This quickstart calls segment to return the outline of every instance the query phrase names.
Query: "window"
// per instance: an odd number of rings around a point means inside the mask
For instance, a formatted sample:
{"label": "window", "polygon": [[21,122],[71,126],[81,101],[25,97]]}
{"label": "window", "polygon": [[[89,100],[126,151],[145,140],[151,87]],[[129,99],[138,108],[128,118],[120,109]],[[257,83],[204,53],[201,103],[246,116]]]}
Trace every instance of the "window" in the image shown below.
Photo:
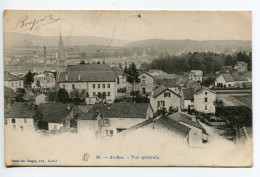
{"label": "window", "polygon": [[107,95],[110,96],[110,92],[108,92]]}
{"label": "window", "polygon": [[54,125],[54,130],[57,130],[57,125]]}
{"label": "window", "polygon": [[11,85],[12,89],[14,86],[14,84],[12,82]]}
{"label": "window", "polygon": [[141,77],[145,79],[147,77],[143,76]]}
{"label": "window", "polygon": [[207,95],[207,92],[205,92],[205,95]]}
{"label": "window", "polygon": [[205,98],[205,102],[208,102],[208,98]]}
{"label": "window", "polygon": [[103,122],[104,120],[104,125],[109,125],[109,119],[104,119]]}
{"label": "window", "polygon": [[113,137],[113,130],[110,130],[110,136]]}
{"label": "window", "polygon": [[24,119],[24,123],[27,123],[27,119]]}
{"label": "window", "polygon": [[20,129],[23,130],[23,126],[20,126]]}
{"label": "window", "polygon": [[207,105],[205,105],[204,109],[205,111],[208,110]]}
{"label": "window", "polygon": [[158,107],[164,107],[165,106],[165,102],[163,101],[158,101]]}
{"label": "window", "polygon": [[97,96],[96,95],[96,92],[93,92],[93,97]]}
{"label": "window", "polygon": [[98,88],[100,88],[100,84],[98,84]]}
{"label": "window", "polygon": [[21,88],[21,82],[20,80],[19,85]]}
{"label": "window", "polygon": [[107,88],[110,88],[110,84],[107,84]]}
{"label": "window", "polygon": [[65,90],[65,84],[64,84],[62,86]]}
{"label": "window", "polygon": [[16,123],[16,120],[14,119],[12,119],[12,123]]}
{"label": "window", "polygon": [[93,88],[95,88],[95,84],[93,84]]}
{"label": "window", "polygon": [[170,93],[164,93],[164,97],[170,97]]}
{"label": "window", "polygon": [[16,88],[18,84],[17,83],[16,81],[15,84]]}
{"label": "window", "polygon": [[105,88],[105,84],[102,84],[102,88]]}
{"label": "window", "polygon": [[145,84],[145,80],[142,80],[142,84]]}
{"label": "window", "polygon": [[72,89],[75,89],[75,85],[73,83],[72,85]]}

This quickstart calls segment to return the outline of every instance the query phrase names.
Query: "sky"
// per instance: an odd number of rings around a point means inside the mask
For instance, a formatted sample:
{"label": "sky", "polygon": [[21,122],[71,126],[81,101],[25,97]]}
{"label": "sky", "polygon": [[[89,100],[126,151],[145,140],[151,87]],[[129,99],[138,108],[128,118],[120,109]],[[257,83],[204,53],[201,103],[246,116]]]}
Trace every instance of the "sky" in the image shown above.
{"label": "sky", "polygon": [[35,35],[50,36],[58,36],[61,30],[62,36],[94,36],[112,38],[133,41],[151,39],[169,39],[212,40],[252,40],[252,28],[251,11],[79,11],[24,11],[26,10],[20,11],[9,10],[4,12],[4,32],[16,32]]}

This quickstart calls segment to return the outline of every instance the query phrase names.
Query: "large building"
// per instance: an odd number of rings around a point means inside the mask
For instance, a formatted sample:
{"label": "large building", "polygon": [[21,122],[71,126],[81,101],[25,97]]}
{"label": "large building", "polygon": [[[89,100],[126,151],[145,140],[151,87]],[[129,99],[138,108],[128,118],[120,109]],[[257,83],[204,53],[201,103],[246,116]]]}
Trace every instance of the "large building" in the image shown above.
{"label": "large building", "polygon": [[105,95],[107,101],[113,102],[116,97],[117,93],[117,77],[116,72],[114,72],[110,66],[105,64],[82,64],[78,65],[71,65],[67,67],[67,71],[59,74],[57,79],[58,87],[66,89],[69,94],[76,90],[84,94],[83,97],[86,97],[86,104],[94,104],[97,100],[100,95]]}

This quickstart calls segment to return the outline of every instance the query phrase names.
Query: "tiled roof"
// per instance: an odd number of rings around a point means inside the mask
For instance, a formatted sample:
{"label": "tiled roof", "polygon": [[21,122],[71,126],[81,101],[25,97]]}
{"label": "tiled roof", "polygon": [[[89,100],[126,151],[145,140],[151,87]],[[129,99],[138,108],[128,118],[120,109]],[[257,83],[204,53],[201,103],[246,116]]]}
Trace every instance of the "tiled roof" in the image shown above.
{"label": "tiled roof", "polygon": [[123,73],[122,69],[118,68],[120,67],[115,66],[111,68],[113,69],[112,70],[115,72],[116,72],[117,75],[123,75]]}
{"label": "tiled roof", "polygon": [[149,119],[134,126],[129,128],[126,132],[127,133],[146,126],[154,126],[155,128],[159,128],[165,130],[170,131],[176,134],[178,134],[185,137],[188,135],[191,128],[190,128],[171,119],[165,116],[161,116],[163,117],[160,117]]}
{"label": "tiled roof", "polygon": [[183,89],[182,92],[183,92],[184,100],[193,100],[194,98],[194,91],[191,89]]}
{"label": "tiled roof", "polygon": [[8,98],[13,97],[17,97],[17,93],[15,92],[11,89],[5,86],[4,87],[4,96],[6,97],[10,97]]}
{"label": "tiled roof", "polygon": [[189,81],[186,85],[187,88],[200,88],[201,86],[201,84],[195,81]]}
{"label": "tiled roof", "polygon": [[43,103],[39,105],[38,109],[41,114],[42,114],[42,119],[40,120],[52,123],[63,123],[67,116],[68,116],[69,112],[68,108],[67,110],[67,105],[62,103]]}
{"label": "tiled roof", "polygon": [[175,81],[167,79],[162,79],[164,80],[157,80],[157,84],[168,88],[175,88],[176,87],[180,88],[182,87],[175,82]]}
{"label": "tiled roof", "polygon": [[252,72],[250,70],[249,72],[247,72],[243,75],[247,78],[252,78]]}
{"label": "tiled roof", "polygon": [[192,121],[191,117],[187,115],[177,112],[178,113],[175,113],[168,115],[169,118],[178,122],[183,122],[190,125],[200,129],[204,131],[205,133],[205,130],[198,121]]}
{"label": "tiled roof", "polygon": [[89,70],[91,71],[96,70],[100,70],[105,71],[103,70],[108,70],[112,71],[112,69],[109,65],[105,64],[80,64],[78,65],[68,65],[67,70],[68,72],[77,71],[84,71]]}
{"label": "tiled roof", "polygon": [[98,114],[100,114],[104,116],[104,118],[141,118],[145,119],[147,115],[147,109],[149,108],[150,104],[148,103],[131,103],[129,102],[125,103],[121,102],[123,103],[114,103],[105,105],[103,104],[97,104],[92,107],[85,116],[86,117],[81,117],[77,119],[91,120],[95,120]]}
{"label": "tiled roof", "polygon": [[10,118],[36,118],[39,113],[38,114],[37,107],[35,105],[23,102],[15,102],[13,106],[8,112],[5,116],[5,117]]}
{"label": "tiled roof", "polygon": [[4,81],[19,81],[23,79],[19,77],[7,72],[4,72]]}
{"label": "tiled roof", "polygon": [[153,96],[154,98],[158,96],[163,93],[163,92],[167,90],[179,97],[181,97],[179,95],[175,93],[171,90],[168,88],[162,86],[158,87],[158,88],[154,90],[154,95]]}
{"label": "tiled roof", "polygon": [[222,75],[226,82],[233,82],[234,81],[231,75],[229,74],[222,74]]}
{"label": "tiled roof", "polygon": [[[98,71],[92,70],[94,71],[81,71],[64,73],[60,73],[60,75],[57,80],[58,83],[65,82],[115,82],[116,80],[116,74],[115,72],[111,70],[111,71],[106,70],[102,71]],[[68,76],[68,80],[66,80],[66,75]],[[79,78],[79,74],[80,76],[80,81]]]}
{"label": "tiled roof", "polygon": [[158,79],[163,79],[176,80],[178,79],[178,76],[174,74],[160,74],[160,75],[155,77]]}

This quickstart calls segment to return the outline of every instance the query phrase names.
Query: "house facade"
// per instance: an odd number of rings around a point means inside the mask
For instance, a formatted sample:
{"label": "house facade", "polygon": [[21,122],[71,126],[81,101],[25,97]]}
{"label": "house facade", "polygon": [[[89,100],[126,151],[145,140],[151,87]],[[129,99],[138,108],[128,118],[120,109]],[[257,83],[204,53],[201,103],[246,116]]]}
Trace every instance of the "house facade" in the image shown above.
{"label": "house facade", "polygon": [[78,89],[79,93],[83,93],[83,97],[86,98],[86,103],[89,104],[94,104],[96,101],[98,96],[102,94],[106,96],[106,100],[109,101],[113,102],[117,95],[117,76],[115,72],[113,70],[106,67],[103,67],[102,64],[95,64],[95,66],[92,65],[94,64],[87,64],[82,66],[80,65],[75,65],[79,67],[73,67],[69,69],[67,69],[67,72],[61,73],[58,77],[57,81],[60,88],[62,88],[66,89],[69,94]]}
{"label": "house facade", "polygon": [[154,88],[154,80],[153,76],[149,75],[151,74],[145,73],[141,73],[138,78],[140,79],[140,83],[137,83],[134,85],[134,89],[132,89],[132,85],[128,83],[127,86],[127,93],[131,93],[132,90],[136,90],[135,91],[139,90],[141,94],[151,94]]}
{"label": "house facade", "polygon": [[41,116],[41,114],[37,111],[35,106],[32,104],[25,103],[21,102],[16,102],[10,110],[5,114],[7,126],[14,129],[19,130],[29,131],[33,131],[37,130],[37,127],[38,121]]}
{"label": "house facade", "polygon": [[70,128],[70,121],[73,117],[72,112],[72,107],[69,105],[61,103],[43,103],[38,106],[38,110],[42,115],[38,122],[38,129],[43,130],[55,131],[60,130],[65,130]]}
{"label": "house facade", "polygon": [[203,71],[199,70],[191,70],[191,72],[189,74],[189,79],[198,82],[196,81],[202,82],[203,76]]}
{"label": "house facade", "polygon": [[14,90],[15,92],[17,88],[24,88],[24,83],[22,78],[19,78],[19,77],[7,72],[4,72],[4,86],[5,86]]}
{"label": "house facade", "polygon": [[200,89],[195,91],[194,96],[194,109],[199,112],[210,113],[215,113],[215,104],[214,104],[216,100],[216,93],[209,89],[205,87],[203,87]]}
{"label": "house facade", "polygon": [[168,111],[171,109],[169,108],[180,110],[180,96],[174,92],[170,89],[165,87],[160,87],[155,90],[153,95],[150,98],[150,103],[154,111],[156,111],[163,110],[164,108]]}

